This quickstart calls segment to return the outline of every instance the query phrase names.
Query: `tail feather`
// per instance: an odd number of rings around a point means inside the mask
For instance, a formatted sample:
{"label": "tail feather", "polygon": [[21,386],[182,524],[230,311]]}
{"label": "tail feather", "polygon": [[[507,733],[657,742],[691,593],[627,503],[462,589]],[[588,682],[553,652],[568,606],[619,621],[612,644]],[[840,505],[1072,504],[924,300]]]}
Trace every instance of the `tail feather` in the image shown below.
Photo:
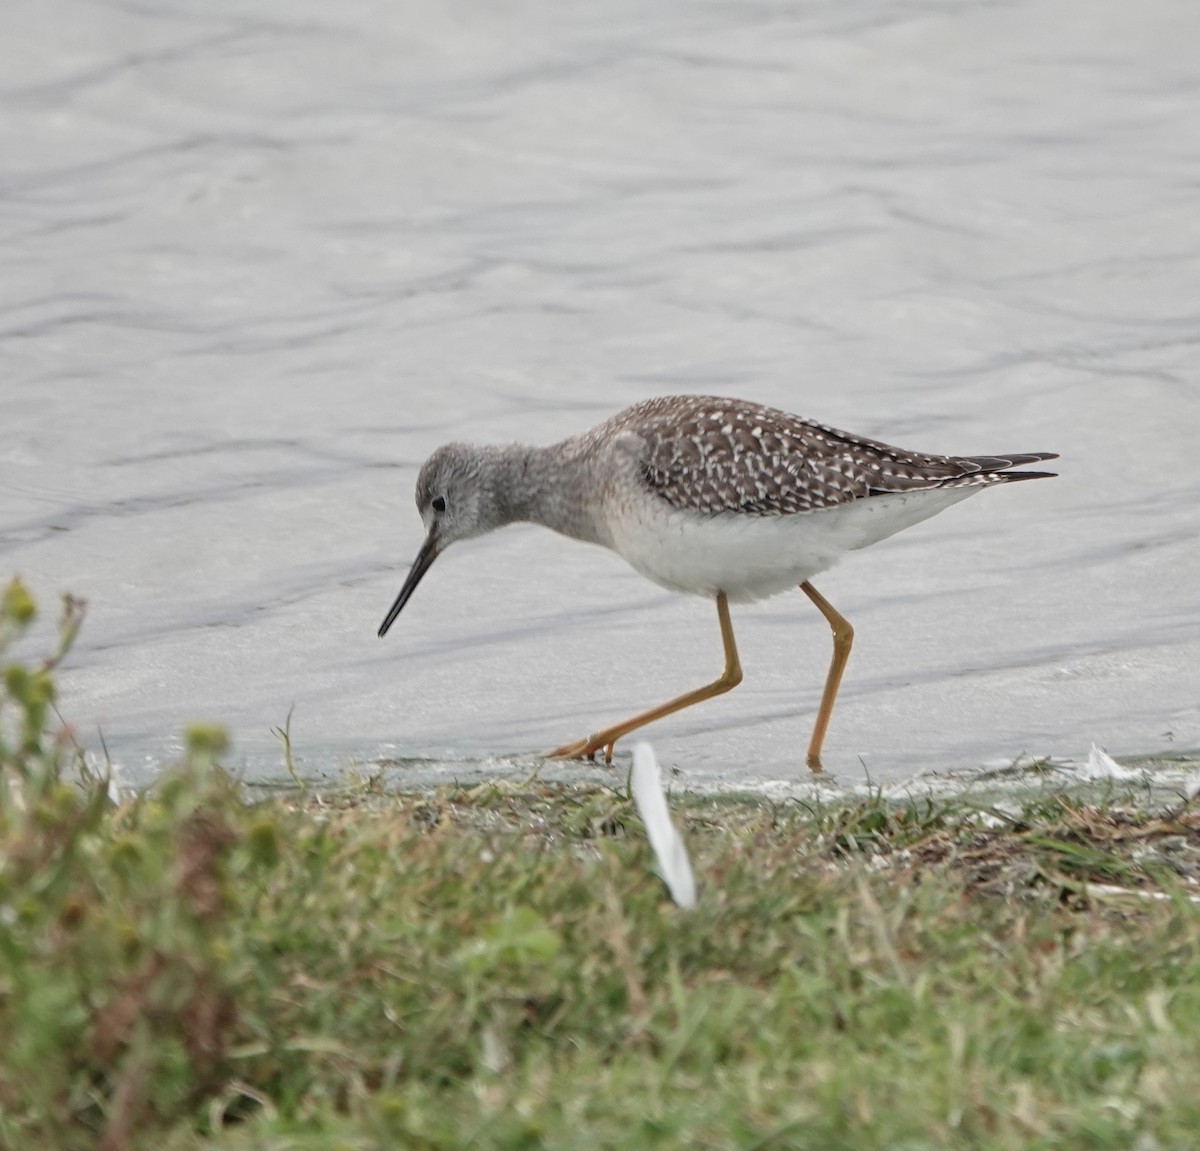
{"label": "tail feather", "polygon": [[1059,473],[1044,471],[1014,471],[1000,470],[989,474],[1000,480],[1008,482],[1041,478],[1055,478]]}
{"label": "tail feather", "polygon": [[[982,456],[962,457],[960,458],[973,465],[981,471],[990,472],[1002,472],[1012,468],[1025,466],[1030,464],[1059,458],[1058,453],[1014,453],[1002,456]],[[1031,476],[1051,474],[1055,473],[1025,473]]]}

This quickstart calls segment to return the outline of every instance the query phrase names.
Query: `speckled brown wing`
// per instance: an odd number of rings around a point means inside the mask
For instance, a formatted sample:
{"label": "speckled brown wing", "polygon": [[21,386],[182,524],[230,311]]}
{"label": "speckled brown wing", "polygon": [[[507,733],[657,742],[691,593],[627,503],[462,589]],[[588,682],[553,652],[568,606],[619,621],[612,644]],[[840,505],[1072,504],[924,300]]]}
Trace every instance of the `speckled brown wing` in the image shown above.
{"label": "speckled brown wing", "polygon": [[610,421],[610,429],[634,432],[646,446],[640,457],[647,486],[674,507],[715,514],[727,512],[773,516],[810,512],[879,494],[952,486],[981,485],[1039,476],[1047,473],[1005,473],[1006,468],[1056,457],[1045,452],[1005,457],[946,457],[916,453],[810,422],[777,409],[716,397],[672,397],[662,397],[635,405]]}

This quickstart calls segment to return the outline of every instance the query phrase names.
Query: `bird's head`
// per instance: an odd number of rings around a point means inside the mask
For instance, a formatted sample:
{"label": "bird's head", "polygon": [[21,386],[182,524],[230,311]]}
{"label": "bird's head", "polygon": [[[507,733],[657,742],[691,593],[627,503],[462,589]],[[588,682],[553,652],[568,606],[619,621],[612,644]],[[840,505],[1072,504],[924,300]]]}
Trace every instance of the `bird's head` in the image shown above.
{"label": "bird's head", "polygon": [[416,505],[426,531],[426,536],[401,590],[379,629],[380,637],[386,633],[438,555],[453,542],[474,537],[500,526],[490,475],[491,454],[487,449],[465,444],[451,443],[438,448],[421,467],[415,490]]}

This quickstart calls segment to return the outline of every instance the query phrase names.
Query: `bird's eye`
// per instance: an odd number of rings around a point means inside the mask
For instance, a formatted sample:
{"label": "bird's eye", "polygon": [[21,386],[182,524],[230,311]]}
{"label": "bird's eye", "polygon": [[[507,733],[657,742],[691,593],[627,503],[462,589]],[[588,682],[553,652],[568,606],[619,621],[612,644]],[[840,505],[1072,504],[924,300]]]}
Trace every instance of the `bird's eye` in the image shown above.
{"label": "bird's eye", "polygon": [[440,496],[435,496],[431,502],[433,510],[438,513],[444,513],[446,509],[446,501],[444,497]]}

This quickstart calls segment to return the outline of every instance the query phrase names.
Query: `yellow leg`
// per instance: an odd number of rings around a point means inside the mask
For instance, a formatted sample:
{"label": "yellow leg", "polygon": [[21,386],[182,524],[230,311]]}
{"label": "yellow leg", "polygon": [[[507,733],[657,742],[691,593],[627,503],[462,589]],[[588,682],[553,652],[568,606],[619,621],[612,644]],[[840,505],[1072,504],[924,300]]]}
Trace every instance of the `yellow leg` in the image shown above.
{"label": "yellow leg", "polygon": [[557,759],[592,758],[597,750],[605,749],[605,762],[611,763],[613,748],[616,741],[632,731],[663,717],[728,691],[739,684],[743,677],[738,657],[725,593],[719,592],[716,601],[725,657],[724,671],[715,681],[586,738],[556,749],[548,754],[549,758]]}
{"label": "yellow leg", "polygon": [[854,633],[852,627],[809,582],[805,580],[800,587],[826,618],[833,632],[833,653],[819,709],[807,753],[807,764],[813,772],[822,771],[820,753],[844,670],[850,653]]}

